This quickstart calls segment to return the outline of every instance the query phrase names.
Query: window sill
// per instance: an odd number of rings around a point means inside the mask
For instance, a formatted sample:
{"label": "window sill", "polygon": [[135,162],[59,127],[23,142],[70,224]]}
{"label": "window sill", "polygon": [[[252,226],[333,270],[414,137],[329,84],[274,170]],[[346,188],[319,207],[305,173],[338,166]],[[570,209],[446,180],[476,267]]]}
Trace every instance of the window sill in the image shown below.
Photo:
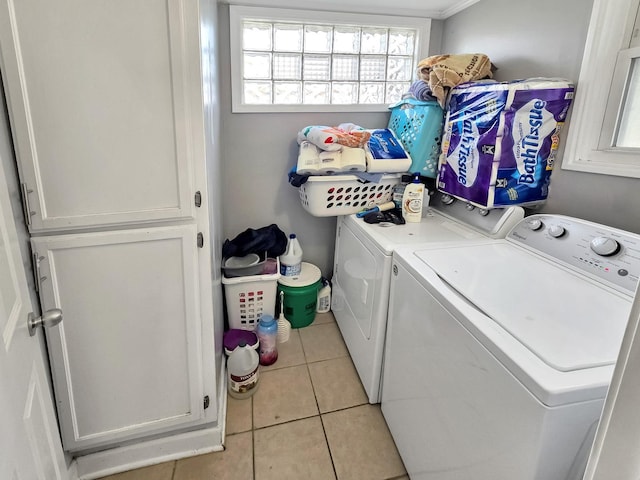
{"label": "window sill", "polygon": [[614,159],[597,158],[606,156],[606,152],[596,152],[602,155],[595,155],[595,158],[574,158],[570,160],[565,160],[562,165],[562,169],[567,170],[609,175],[633,178],[640,178],[640,165],[637,155],[628,155],[616,154]]}
{"label": "window sill", "polygon": [[246,105],[234,105],[231,113],[324,113],[329,112],[336,113],[345,112],[349,113],[372,112],[389,112],[389,105],[383,104],[352,104],[346,105],[337,104],[325,105],[305,104],[283,105]]}

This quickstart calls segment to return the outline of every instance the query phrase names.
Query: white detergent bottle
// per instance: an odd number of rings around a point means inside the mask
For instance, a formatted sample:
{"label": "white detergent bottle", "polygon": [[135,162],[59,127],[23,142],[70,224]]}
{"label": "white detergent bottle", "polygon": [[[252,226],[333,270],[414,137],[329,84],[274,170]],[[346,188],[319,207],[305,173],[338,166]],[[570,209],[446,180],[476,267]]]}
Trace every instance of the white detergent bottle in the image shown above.
{"label": "white detergent bottle", "polygon": [[413,174],[412,182],[407,185],[404,190],[402,202],[402,213],[406,222],[411,223],[420,223],[422,216],[422,208],[425,186],[421,183],[419,171]]}
{"label": "white detergent bottle", "polygon": [[322,287],[318,290],[317,300],[316,313],[325,313],[330,311],[331,305],[331,288],[330,284],[328,280],[322,277]]}
{"label": "white detergent bottle", "polygon": [[230,395],[235,398],[240,399],[248,398],[254,394],[258,387],[259,375],[259,355],[255,350],[241,341],[238,347],[235,348],[230,355],[227,362],[227,388]]}
{"label": "white detergent bottle", "polygon": [[291,233],[289,237],[286,250],[284,254],[280,255],[280,274],[284,276],[295,276],[300,275],[301,271],[302,257],[303,252],[299,242],[295,234]]}

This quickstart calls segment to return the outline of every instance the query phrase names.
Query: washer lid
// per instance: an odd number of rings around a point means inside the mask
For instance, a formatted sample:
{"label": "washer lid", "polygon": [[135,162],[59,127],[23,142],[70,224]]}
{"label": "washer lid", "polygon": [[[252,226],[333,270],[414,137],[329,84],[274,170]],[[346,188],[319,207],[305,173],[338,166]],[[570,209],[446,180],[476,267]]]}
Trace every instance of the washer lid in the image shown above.
{"label": "washer lid", "polygon": [[416,256],[431,267],[438,275],[481,311],[496,322],[544,362],[556,370],[567,372],[615,363],[623,337],[631,307],[631,299],[599,285],[594,282],[504,242],[490,244],[431,249],[416,251]]}

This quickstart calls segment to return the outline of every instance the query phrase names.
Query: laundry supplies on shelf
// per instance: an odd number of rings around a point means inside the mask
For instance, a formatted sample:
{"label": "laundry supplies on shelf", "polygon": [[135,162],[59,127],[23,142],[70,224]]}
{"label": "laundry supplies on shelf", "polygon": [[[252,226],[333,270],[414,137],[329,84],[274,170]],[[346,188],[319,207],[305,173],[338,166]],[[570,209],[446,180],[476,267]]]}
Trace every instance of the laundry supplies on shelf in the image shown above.
{"label": "laundry supplies on shelf", "polygon": [[373,181],[366,181],[354,175],[316,176],[310,176],[299,188],[299,195],[303,208],[313,216],[322,217],[354,214],[362,210],[370,209],[377,205],[381,205],[392,200],[392,188],[401,181],[402,174],[398,173],[392,174],[382,174],[377,182]]}
{"label": "laundry supplies on shelf", "polygon": [[566,80],[536,78],[509,82],[472,82],[460,85],[452,89],[447,112],[437,184],[439,190],[485,208],[518,204],[525,205],[540,203],[546,200],[559,142],[559,133],[563,125],[574,94],[574,86]]}
{"label": "laundry supplies on shelf", "polygon": [[371,131],[371,137],[369,140],[366,151],[367,171],[381,173],[406,172],[411,165],[412,161],[410,156],[405,150],[402,144],[391,129],[377,129]]}
{"label": "laundry supplies on shelf", "polygon": [[439,158],[441,151],[441,143],[444,119],[444,111],[436,101],[422,101],[411,98],[406,98],[388,107],[391,111],[388,128],[394,132],[411,158],[411,163],[407,171],[418,172],[423,176],[434,178],[437,176]]}
{"label": "laundry supplies on shelf", "polygon": [[376,129],[366,130],[354,124],[342,124],[337,127],[309,126],[299,132],[297,138],[299,149],[295,171],[296,175],[329,175],[339,173],[365,172],[378,173],[385,173],[406,172],[411,164],[411,158],[391,129]]}
{"label": "laundry supplies on shelf", "polygon": [[431,56],[421,60],[417,66],[418,75],[421,79],[428,83],[432,95],[437,98],[440,105],[444,107],[449,89],[459,84],[488,78],[492,78],[493,66],[488,56],[481,53],[472,53],[470,54],[448,54]]}
{"label": "laundry supplies on shelf", "polygon": [[329,151],[335,151],[339,150],[344,146],[355,148],[361,148],[365,146],[371,135],[371,133],[359,126],[352,123],[343,123],[336,127],[324,126],[308,126],[302,129],[298,134],[297,139],[299,144],[307,140],[322,150]]}
{"label": "laundry supplies on shelf", "polygon": [[365,150],[362,148],[342,147],[341,150],[329,151],[323,151],[310,142],[305,140],[300,143],[296,172],[301,175],[328,175],[341,172],[362,172],[366,171],[366,163]]}

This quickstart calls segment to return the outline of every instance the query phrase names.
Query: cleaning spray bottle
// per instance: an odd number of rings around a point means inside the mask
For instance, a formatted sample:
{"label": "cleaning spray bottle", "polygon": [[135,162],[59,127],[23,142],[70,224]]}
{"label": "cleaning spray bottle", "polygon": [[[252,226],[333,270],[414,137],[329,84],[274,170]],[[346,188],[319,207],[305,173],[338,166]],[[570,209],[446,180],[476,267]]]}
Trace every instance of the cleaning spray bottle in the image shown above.
{"label": "cleaning spray bottle", "polygon": [[406,222],[411,223],[420,223],[422,216],[422,207],[425,188],[420,179],[420,172],[413,173],[412,182],[405,186],[402,202],[402,213]]}

